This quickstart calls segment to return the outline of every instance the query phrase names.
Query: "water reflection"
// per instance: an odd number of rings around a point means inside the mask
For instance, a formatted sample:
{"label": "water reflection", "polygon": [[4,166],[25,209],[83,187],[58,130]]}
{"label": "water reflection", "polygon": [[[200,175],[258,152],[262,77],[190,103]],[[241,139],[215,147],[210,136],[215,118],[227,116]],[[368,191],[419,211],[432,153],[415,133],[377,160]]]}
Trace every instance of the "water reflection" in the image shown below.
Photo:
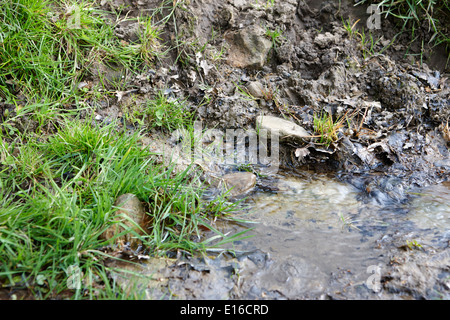
{"label": "water reflection", "polygon": [[411,202],[409,220],[415,223],[419,229],[430,229],[435,228],[441,231],[448,231],[450,227],[450,182],[444,182],[444,183],[426,188],[422,190],[415,199]]}

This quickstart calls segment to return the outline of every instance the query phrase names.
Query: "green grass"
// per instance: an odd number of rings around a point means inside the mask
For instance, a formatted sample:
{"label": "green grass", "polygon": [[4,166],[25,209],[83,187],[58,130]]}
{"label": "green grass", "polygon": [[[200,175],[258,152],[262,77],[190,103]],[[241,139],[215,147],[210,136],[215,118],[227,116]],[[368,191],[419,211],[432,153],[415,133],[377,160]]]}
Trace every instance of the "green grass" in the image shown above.
{"label": "green grass", "polygon": [[192,127],[193,123],[193,115],[185,103],[185,101],[166,95],[161,91],[159,91],[154,99],[148,100],[143,104],[132,103],[124,109],[125,116],[129,122],[138,124],[139,126],[147,128],[159,128],[171,132],[177,129],[188,127]]}
{"label": "green grass", "polygon": [[348,35],[350,38],[351,40],[357,33],[357,29],[356,31],[355,27],[360,20],[358,20],[354,22],[349,18],[346,20],[345,21],[342,17],[342,21],[344,29],[346,30]]}
{"label": "green grass", "polygon": [[[149,18],[139,18],[141,29],[137,43],[126,43],[116,38],[113,32],[115,21],[106,20],[105,15],[87,2],[55,2],[44,0],[4,0],[0,6],[0,106],[2,110],[0,128],[0,288],[24,289],[38,299],[47,299],[68,293],[72,299],[113,299],[140,298],[122,291],[110,277],[111,270],[102,263],[111,253],[104,248],[108,244],[98,236],[114,222],[115,200],[124,193],[134,193],[144,205],[150,221],[145,233],[134,235],[144,248],[147,255],[163,256],[175,252],[200,254],[212,249],[219,250],[221,245],[239,239],[243,234],[225,235],[213,228],[211,221],[219,217],[233,219],[228,214],[237,208],[223,197],[207,200],[203,196],[204,189],[194,169],[190,168],[176,173],[173,166],[165,167],[155,162],[156,156],[140,145],[139,140],[143,132],[129,133],[117,123],[96,124],[92,117],[96,101],[117,93],[106,87],[77,90],[78,83],[91,73],[93,61],[112,67],[121,67],[132,72],[142,72],[143,68],[150,67],[163,54],[160,42],[161,21],[169,21],[173,15],[173,10],[158,23]],[[193,117],[184,102],[167,96],[160,92],[153,100],[122,110],[129,121],[142,123],[142,130],[153,128],[170,132],[183,127],[193,131]],[[83,286],[79,289],[70,288],[71,269],[79,268]],[[127,90],[126,83],[116,83],[115,90]],[[202,226],[214,234],[208,238],[200,231]],[[79,20],[73,18],[74,11],[79,13]],[[161,4],[167,6],[169,1]]]}
{"label": "green grass", "polygon": [[272,30],[268,28],[266,28],[266,35],[271,39],[273,48],[275,48],[282,43],[283,38],[285,38],[282,35],[282,29],[281,31],[278,27],[274,30]]}
{"label": "green grass", "polygon": [[384,17],[391,16],[398,20],[401,24],[401,32],[407,32],[411,34],[412,41],[418,40],[421,35],[420,30],[424,30],[430,33],[431,37],[429,42],[435,45],[444,44],[449,52],[448,56],[450,60],[450,0],[381,0],[377,1],[363,0],[357,3],[358,5],[368,3],[374,3],[380,5],[383,10],[381,13]]}
{"label": "green grass", "polygon": [[416,249],[422,249],[422,245],[416,240],[414,239],[412,240],[407,240],[406,243],[407,247],[411,250]]}
{"label": "green grass", "polygon": [[258,3],[258,0],[255,0],[254,6],[258,6],[260,5],[266,9],[273,8],[275,4],[275,0],[271,0],[261,1],[261,4]]}
{"label": "green grass", "polygon": [[133,70],[141,66],[143,62],[150,62],[156,56],[159,32],[152,25],[150,19],[143,21],[144,27],[140,35],[140,43],[132,44],[120,42],[113,32],[114,26],[107,21],[100,11],[90,8],[91,4],[84,2],[67,3],[44,0],[4,0],[0,8],[0,96],[8,100],[14,100],[19,91],[28,98],[38,96],[50,97],[54,100],[73,96],[74,89],[80,80],[89,73],[92,62],[96,60],[106,65],[116,66],[121,65]]}
{"label": "green grass", "polygon": [[328,113],[324,113],[318,114],[315,113],[313,117],[313,124],[314,130],[317,135],[319,139],[319,144],[323,144],[328,148],[332,143],[338,140],[338,131],[343,125],[344,117],[341,118],[334,121],[332,115]]}
{"label": "green grass", "polygon": [[[202,199],[202,186],[189,169],[180,173],[175,173],[172,168],[166,168],[155,164],[151,153],[141,147],[138,142],[139,134],[129,135],[123,132],[115,132],[115,124],[103,127],[92,126],[88,121],[69,121],[56,134],[43,141],[22,141],[18,139],[12,143],[6,143],[7,137],[2,137],[0,148],[1,165],[0,174],[1,183],[0,200],[0,283],[15,286],[24,286],[40,298],[47,298],[67,288],[67,271],[70,266],[78,266],[84,274],[102,278],[101,283],[106,281],[107,272],[100,261],[108,254],[100,249],[104,244],[98,236],[113,222],[111,218],[116,209],[113,204],[118,196],[125,193],[133,193],[147,206],[151,222],[146,234],[137,236],[151,255],[164,255],[171,251],[181,250],[189,253],[203,252],[209,247],[216,247],[214,240],[202,238],[198,227],[203,225],[213,230],[208,220],[232,211],[234,207],[223,199],[208,201]],[[217,231],[217,238],[224,243],[228,238]],[[83,294],[91,295],[94,289],[88,286]],[[82,291],[74,291],[74,298],[81,298]]]}
{"label": "green grass", "polygon": [[370,30],[366,35],[366,32],[362,28],[361,32],[357,32],[357,34],[360,38],[360,45],[364,59],[370,58],[372,56],[378,53],[382,53],[384,49],[378,52],[376,48],[380,40],[380,38],[376,40]]}
{"label": "green grass", "polygon": [[377,53],[381,53],[384,49],[384,48],[379,52],[376,51],[376,46],[381,39],[375,40],[370,30],[367,35],[363,27],[361,31],[357,31],[356,26],[360,20],[353,22],[350,18],[346,20],[342,19],[343,26],[347,33],[350,39],[352,39],[358,35],[360,39],[359,45],[364,59],[372,56]]}

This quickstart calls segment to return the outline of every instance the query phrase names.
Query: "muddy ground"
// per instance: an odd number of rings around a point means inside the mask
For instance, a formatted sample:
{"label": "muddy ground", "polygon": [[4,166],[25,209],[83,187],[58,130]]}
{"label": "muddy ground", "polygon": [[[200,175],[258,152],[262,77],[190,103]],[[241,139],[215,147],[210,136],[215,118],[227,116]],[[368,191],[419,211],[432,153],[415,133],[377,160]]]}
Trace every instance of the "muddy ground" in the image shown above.
{"label": "muddy ground", "polygon": [[[392,21],[383,18],[380,30],[371,30],[375,39],[382,38],[373,48],[364,47],[356,34],[352,38],[343,27],[343,19],[361,20],[356,26],[362,30],[368,17],[364,8],[354,7],[350,1],[284,1],[270,6],[263,4],[256,5],[251,1],[186,1],[179,5],[165,27],[161,42],[176,48],[157,61],[155,68],[136,76],[123,73],[125,84],[139,91],[104,103],[97,113],[107,118],[121,117],[133,105],[153,96],[159,89],[179,99],[187,98],[191,108],[207,128],[254,128],[256,115],[280,115],[297,122],[313,135],[313,113],[331,112],[336,120],[346,115],[350,120],[339,133],[339,139],[326,150],[313,144],[304,143],[290,146],[282,158],[283,165],[297,169],[303,165],[339,172],[341,178],[349,181],[374,196],[380,191],[389,193],[389,198],[400,201],[405,197],[401,190],[410,185],[424,186],[444,181],[449,167],[448,142],[450,138],[447,123],[450,114],[447,79],[449,69],[445,67],[446,57],[438,48],[424,54],[423,59],[432,64],[420,66],[407,34],[390,44],[396,30]],[[160,1],[102,1],[106,10],[127,12],[131,16],[153,13]],[[124,41],[136,40],[139,24],[127,21],[115,28],[117,33]],[[290,154],[294,147],[309,147],[310,156],[297,161]],[[354,173],[371,175],[370,182],[352,182]],[[265,35],[265,30],[279,30],[281,34],[274,43]],[[243,91],[251,93],[255,99],[244,99]],[[387,183],[377,172],[390,179]],[[170,5],[161,16],[170,13]],[[407,49],[411,55],[404,56]],[[382,54],[377,54],[386,46]]]}
{"label": "muddy ground", "polygon": [[[330,112],[337,119],[346,115],[352,120],[339,131],[339,139],[326,148],[309,140],[284,143],[282,148],[281,166],[286,173],[307,170],[330,173],[360,190],[361,201],[375,202],[385,205],[408,202],[407,190],[437,184],[447,180],[450,166],[448,121],[450,117],[447,56],[442,48],[427,49],[422,57],[427,64],[419,65],[419,47],[415,42],[410,46],[408,33],[391,42],[398,30],[392,20],[382,18],[381,29],[371,31],[375,39],[382,38],[375,45],[363,44],[357,33],[352,36],[343,28],[343,21],[361,19],[356,29],[361,33],[368,16],[365,7],[354,7],[352,1],[326,1],[292,0],[271,2],[248,0],[223,1],[205,0],[178,1],[171,17],[162,29],[162,46],[175,48],[155,62],[155,66],[139,75],[132,75],[123,70],[119,72],[126,86],[136,90],[118,99],[114,98],[99,105],[97,111],[99,118],[109,120],[120,118],[130,107],[155,96],[159,89],[174,97],[185,100],[208,128],[254,128],[256,115],[281,116],[296,122],[313,135],[313,115],[322,111]],[[380,298],[367,290],[347,296],[314,286],[297,295],[278,288],[267,288],[257,268],[275,268],[270,272],[282,274],[292,265],[302,265],[301,261],[285,261],[280,265],[270,264],[266,253],[257,251],[234,259],[253,273],[237,292],[236,271],[231,262],[218,260],[205,266],[204,259],[172,262],[165,266],[163,278],[172,278],[171,291],[185,292],[178,298],[280,298]],[[386,235],[380,244],[393,259],[382,277],[386,297],[390,299],[389,293],[401,293],[410,298],[430,298],[434,286],[447,293],[449,289],[445,274],[449,274],[448,243],[432,250],[413,255],[401,248],[397,239],[405,235]],[[104,9],[132,17],[153,14],[161,1],[101,0]],[[138,22],[125,21],[117,25],[116,34],[125,41],[137,41]],[[345,287],[352,277],[342,271],[329,286]],[[100,68],[86,81],[99,82],[98,73],[103,72],[109,77],[118,77],[116,71]],[[171,13],[173,5],[168,6],[153,18],[155,22]],[[307,148],[310,154],[300,159],[293,154],[297,148]],[[273,40],[266,35],[267,30],[281,32],[280,36]],[[314,274],[314,270],[303,270],[302,276]],[[252,93],[252,100],[242,92]]]}

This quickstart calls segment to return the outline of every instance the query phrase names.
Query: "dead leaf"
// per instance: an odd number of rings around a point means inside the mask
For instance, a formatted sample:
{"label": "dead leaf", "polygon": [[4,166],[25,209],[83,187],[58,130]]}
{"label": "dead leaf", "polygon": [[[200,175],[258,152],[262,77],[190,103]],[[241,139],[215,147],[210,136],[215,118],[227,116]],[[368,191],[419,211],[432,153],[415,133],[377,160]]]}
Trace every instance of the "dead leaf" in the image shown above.
{"label": "dead leaf", "polygon": [[441,131],[442,135],[446,142],[450,142],[450,130],[448,120],[445,126],[443,122],[439,127],[439,128]]}

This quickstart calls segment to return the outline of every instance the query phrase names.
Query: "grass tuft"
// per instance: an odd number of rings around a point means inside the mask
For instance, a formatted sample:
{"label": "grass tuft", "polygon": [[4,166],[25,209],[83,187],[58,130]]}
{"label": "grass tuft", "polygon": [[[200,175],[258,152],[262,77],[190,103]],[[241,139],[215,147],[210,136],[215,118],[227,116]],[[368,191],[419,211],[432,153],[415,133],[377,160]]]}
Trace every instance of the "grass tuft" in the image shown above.
{"label": "grass tuft", "polygon": [[432,34],[429,42],[435,45],[444,44],[447,48],[448,52],[448,57],[450,60],[450,0],[380,0],[376,1],[368,0],[361,0],[356,5],[367,3],[376,3],[382,10],[382,14],[393,17],[402,23],[402,32],[406,31],[410,33],[413,42],[420,36],[419,31],[422,30]]}
{"label": "grass tuft", "polygon": [[55,100],[71,97],[76,86],[90,71],[92,61],[96,60],[106,65],[122,65],[134,71],[145,62],[150,63],[158,50],[159,30],[152,25],[150,19],[146,20],[144,30],[140,35],[141,44],[132,44],[121,42],[114,34],[114,25],[109,24],[101,11],[92,8],[90,3],[84,2],[62,3],[43,0],[5,0],[0,7],[0,90],[0,96],[6,99],[13,99],[20,92],[27,97],[37,95],[51,98]]}
{"label": "grass tuft", "polygon": [[[233,211],[233,206],[222,199],[206,201],[202,198],[203,188],[190,169],[176,174],[171,167],[167,168],[155,164],[152,154],[147,150],[141,148],[138,142],[139,134],[130,135],[123,132],[115,132],[115,124],[102,127],[92,126],[89,121],[69,121],[56,134],[43,141],[29,141],[13,145],[6,142],[3,136],[0,147],[1,161],[0,177],[1,181],[0,200],[0,282],[8,286],[17,287],[25,283],[26,288],[44,299],[67,289],[68,268],[78,266],[84,275],[105,276],[106,272],[101,262],[107,254],[101,249],[104,244],[98,236],[112,223],[111,218],[115,210],[114,201],[120,194],[133,193],[145,204],[150,220],[147,233],[138,237],[149,255],[162,255],[179,250],[190,253],[207,250],[213,244],[199,233],[199,226],[210,225],[209,219]],[[228,238],[218,232],[217,237],[224,240]],[[88,286],[87,291],[94,289]]]}
{"label": "grass tuft", "polygon": [[324,145],[328,148],[331,144],[339,139],[338,135],[338,131],[343,125],[344,117],[335,121],[333,119],[332,115],[328,113],[321,113],[320,115],[314,114],[313,122],[314,130],[317,134],[319,138],[319,143]]}

